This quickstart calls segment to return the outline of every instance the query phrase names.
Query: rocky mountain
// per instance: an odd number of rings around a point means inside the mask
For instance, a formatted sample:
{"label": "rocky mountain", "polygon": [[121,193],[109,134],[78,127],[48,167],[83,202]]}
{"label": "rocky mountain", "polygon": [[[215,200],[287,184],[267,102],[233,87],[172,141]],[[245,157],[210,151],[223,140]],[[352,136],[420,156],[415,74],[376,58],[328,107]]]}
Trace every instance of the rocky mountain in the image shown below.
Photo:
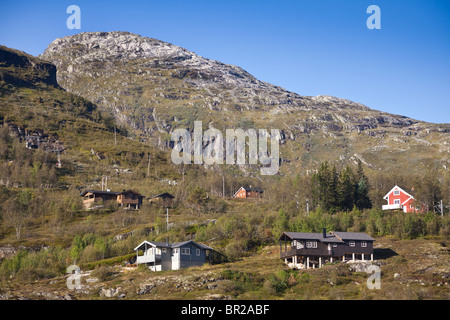
{"label": "rocky mountain", "polygon": [[431,164],[446,171],[450,164],[450,124],[437,125],[374,110],[356,102],[329,96],[302,96],[279,87],[259,80],[241,68],[205,58],[176,45],[126,32],[93,32],[79,34],[54,40],[40,57],[56,65],[58,83],[69,92],[79,95],[114,113],[117,119],[131,127],[134,134],[163,148],[168,146],[171,131],[182,126],[192,129],[194,120],[201,120],[205,129],[209,125],[219,129],[234,128],[275,128],[281,130],[281,159],[285,173],[313,169],[322,161],[351,162],[361,161],[369,168],[376,170],[397,170],[418,171]]}
{"label": "rocky mountain", "polygon": [[2,73],[0,75],[0,81],[13,86],[29,87],[40,83],[54,87],[59,87],[56,80],[56,67],[52,64],[38,59],[18,50],[11,49],[0,45],[0,65],[2,69]]}

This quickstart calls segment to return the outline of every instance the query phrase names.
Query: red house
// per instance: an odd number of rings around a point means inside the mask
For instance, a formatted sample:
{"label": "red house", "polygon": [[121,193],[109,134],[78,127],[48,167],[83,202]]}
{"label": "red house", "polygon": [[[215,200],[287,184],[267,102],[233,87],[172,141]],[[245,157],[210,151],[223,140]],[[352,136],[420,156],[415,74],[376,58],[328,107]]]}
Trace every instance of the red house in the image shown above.
{"label": "red house", "polygon": [[260,199],[263,193],[264,192],[262,188],[257,188],[249,186],[242,186],[234,195],[233,197],[236,198],[255,198]]}
{"label": "red house", "polygon": [[406,213],[407,212],[422,212],[426,211],[425,207],[421,204],[417,203],[417,202],[412,194],[414,193],[414,189],[410,190],[395,185],[384,197],[383,199],[387,200],[388,204],[382,206],[382,210],[392,210],[399,209]]}

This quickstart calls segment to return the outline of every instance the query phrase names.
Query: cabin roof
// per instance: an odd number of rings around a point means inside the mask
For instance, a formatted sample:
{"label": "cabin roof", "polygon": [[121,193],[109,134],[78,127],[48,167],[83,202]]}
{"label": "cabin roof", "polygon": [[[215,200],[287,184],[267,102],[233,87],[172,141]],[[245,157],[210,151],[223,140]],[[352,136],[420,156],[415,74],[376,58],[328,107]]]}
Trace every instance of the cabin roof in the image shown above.
{"label": "cabin roof", "polygon": [[141,194],[133,190],[124,190],[121,192],[106,191],[98,190],[86,190],[82,192],[81,191],[80,196],[84,196],[89,193],[97,194],[110,195],[114,195],[116,196],[120,194],[129,193],[133,193],[139,196],[140,197],[145,197]]}
{"label": "cabin roof", "polygon": [[374,239],[368,235],[364,233],[356,232],[334,232],[326,233],[325,238],[323,233],[314,233],[292,232],[285,232],[280,236],[279,240],[316,240],[320,241],[324,243],[343,243],[344,240],[357,240],[374,241]]}
{"label": "cabin roof", "polygon": [[324,238],[323,233],[315,233],[293,232],[284,232],[281,236],[279,240],[287,240],[287,238],[291,239],[292,240],[317,240],[326,243],[330,242],[339,243],[344,242],[330,233],[327,233],[325,237]]}
{"label": "cabin roof", "polygon": [[409,196],[413,198],[414,198],[414,194],[415,192],[414,188],[410,189],[411,188],[407,188],[397,185],[396,185],[382,198],[387,199],[388,195],[390,194],[397,188],[404,192],[405,193]]}
{"label": "cabin roof", "polygon": [[86,190],[82,192],[81,191],[80,196],[84,196],[89,193],[97,194],[112,195],[117,195],[120,193],[118,192],[105,191],[97,190]]}
{"label": "cabin roof", "polygon": [[131,193],[133,193],[140,197],[146,197],[144,196],[138,192],[133,190],[123,190],[122,192],[118,192],[118,194]]}
{"label": "cabin roof", "polygon": [[164,193],[160,194],[150,197],[150,199],[159,198],[159,197],[164,198],[175,198],[174,196],[168,193]]}
{"label": "cabin roof", "polygon": [[254,192],[258,192],[263,193],[264,191],[263,189],[259,187],[243,186],[241,187],[247,191]]}
{"label": "cabin roof", "polygon": [[339,238],[343,240],[362,240],[373,241],[376,239],[374,239],[365,233],[359,232],[331,232]]}
{"label": "cabin roof", "polygon": [[138,250],[143,247],[142,246],[146,244],[150,245],[154,247],[163,248],[179,248],[191,243],[201,249],[208,250],[213,250],[212,248],[203,244],[194,242],[193,240],[186,241],[182,242],[172,243],[163,242],[147,241],[145,240],[134,249],[134,250]]}

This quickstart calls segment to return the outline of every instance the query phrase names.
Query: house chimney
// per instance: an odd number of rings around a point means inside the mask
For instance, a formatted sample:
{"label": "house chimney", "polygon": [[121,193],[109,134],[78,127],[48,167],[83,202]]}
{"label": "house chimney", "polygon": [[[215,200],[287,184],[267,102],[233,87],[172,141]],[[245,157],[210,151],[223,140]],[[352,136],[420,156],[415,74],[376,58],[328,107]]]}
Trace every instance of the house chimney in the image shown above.
{"label": "house chimney", "polygon": [[326,238],[326,228],[323,228],[323,238]]}

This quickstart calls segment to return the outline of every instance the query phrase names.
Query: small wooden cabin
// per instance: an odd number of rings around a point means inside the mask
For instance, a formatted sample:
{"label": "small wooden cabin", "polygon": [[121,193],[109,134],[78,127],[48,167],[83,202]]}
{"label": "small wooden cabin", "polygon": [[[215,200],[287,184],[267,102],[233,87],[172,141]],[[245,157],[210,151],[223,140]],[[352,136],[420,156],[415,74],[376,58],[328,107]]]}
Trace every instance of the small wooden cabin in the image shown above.
{"label": "small wooden cabin", "polygon": [[173,203],[174,196],[168,193],[161,193],[163,194],[156,195],[149,198],[149,204],[156,204],[161,205],[165,207],[172,207]]}
{"label": "small wooden cabin", "polygon": [[84,190],[80,195],[83,199],[83,205],[84,209],[94,209],[104,205],[105,202],[112,201],[123,207],[130,208],[139,209],[142,203],[144,196],[137,192],[132,190],[124,190],[121,192],[104,191],[94,190]]}
{"label": "small wooden cabin", "polygon": [[125,207],[139,209],[142,204],[144,196],[140,194],[140,193],[133,190],[123,190],[122,192],[118,193],[117,200],[117,202],[120,206]]}
{"label": "small wooden cabin", "polygon": [[264,192],[262,188],[253,187],[249,186],[241,186],[243,187],[239,188],[233,196],[235,198],[253,198],[260,199],[262,196],[263,192]]}

